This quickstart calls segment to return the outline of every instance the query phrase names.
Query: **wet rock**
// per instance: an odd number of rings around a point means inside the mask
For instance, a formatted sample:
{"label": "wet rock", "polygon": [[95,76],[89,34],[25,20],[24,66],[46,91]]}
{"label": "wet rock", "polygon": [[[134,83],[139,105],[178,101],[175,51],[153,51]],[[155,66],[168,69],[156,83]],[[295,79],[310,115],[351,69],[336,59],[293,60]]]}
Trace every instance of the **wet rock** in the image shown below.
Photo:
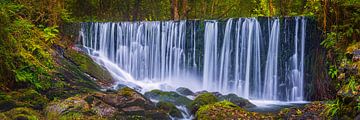
{"label": "wet rock", "polygon": [[156,107],[163,110],[173,117],[178,118],[183,118],[181,111],[179,109],[178,110],[176,106],[169,102],[160,101],[160,103],[159,101],[156,105]]}
{"label": "wet rock", "polygon": [[66,49],[64,53],[64,57],[72,63],[76,65],[79,69],[87,74],[87,77],[93,78],[95,79],[97,84],[104,87],[111,87],[109,86],[113,85],[114,81],[109,72],[93,61],[90,57],[83,53],[79,51],[72,49]]}
{"label": "wet rock", "polygon": [[175,92],[167,92],[159,90],[151,90],[153,91],[147,92],[146,91],[145,96],[150,99],[154,99],[155,100],[168,102],[172,103],[176,105],[189,105],[191,101],[190,99],[184,96],[182,96]]}
{"label": "wet rock", "polygon": [[218,102],[218,100],[216,96],[215,96],[211,93],[203,93],[199,95],[194,99],[196,100],[192,101],[189,107],[191,111],[191,113],[195,113],[200,107],[205,105],[210,104],[217,102]]}
{"label": "wet rock", "polygon": [[204,93],[208,93],[208,91],[204,90],[202,91],[195,92],[194,96],[197,96]]}
{"label": "wet rock", "polygon": [[193,93],[190,89],[184,87],[180,87],[176,89],[176,93],[177,92],[182,95],[186,96],[190,96],[189,95],[191,96],[194,95],[194,91]]}
{"label": "wet rock", "polygon": [[256,106],[249,101],[249,100],[239,97],[235,94],[230,94],[226,95],[219,97],[220,102],[221,101],[226,100],[231,102],[239,106],[239,107],[246,108],[254,107]]}

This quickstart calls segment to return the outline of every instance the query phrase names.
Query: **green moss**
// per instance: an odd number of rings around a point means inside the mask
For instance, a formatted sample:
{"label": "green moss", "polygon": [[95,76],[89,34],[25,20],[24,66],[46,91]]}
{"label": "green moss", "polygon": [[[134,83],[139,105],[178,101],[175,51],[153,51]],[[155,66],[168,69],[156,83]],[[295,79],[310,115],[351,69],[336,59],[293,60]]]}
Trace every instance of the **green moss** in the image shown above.
{"label": "green moss", "polygon": [[123,87],[125,88],[122,88],[119,90],[118,91],[119,94],[123,96],[131,96],[136,93],[135,92],[133,89],[132,89],[128,87]]}
{"label": "green moss", "polygon": [[36,91],[32,89],[22,89],[24,90],[15,91],[11,93],[12,97],[22,103],[24,106],[31,107],[35,109],[41,110],[48,102],[48,100],[47,98]]}
{"label": "green moss", "polygon": [[32,109],[23,107],[18,107],[20,108],[15,108],[10,110],[10,111],[5,112],[4,115],[8,116],[11,119],[23,119],[34,120],[38,120],[42,119],[41,114],[40,114],[36,111]]}
{"label": "green moss", "polygon": [[173,104],[169,102],[167,102],[161,101],[157,103],[156,106],[157,107],[161,109],[166,111],[167,113],[173,117],[180,118],[182,118],[182,115],[180,110],[176,108],[177,107]]}
{"label": "green moss", "polygon": [[75,64],[78,66],[79,66],[80,70],[85,72],[86,73],[99,80],[103,81],[107,81],[111,82],[112,80],[111,75],[104,69],[99,65],[94,62],[90,57],[84,54],[71,49],[69,49],[65,51],[65,56],[69,59]]}
{"label": "green moss", "polygon": [[176,105],[184,105],[188,106],[191,102],[191,100],[184,96],[182,96],[175,92],[167,92],[159,90],[153,90],[149,92],[146,92],[144,95],[149,98],[152,99],[158,100],[160,101],[164,101],[172,103]]}
{"label": "green moss", "polygon": [[218,101],[217,97],[215,96],[211,93],[205,93],[198,95],[195,99],[195,100],[191,102],[190,107],[192,113],[195,113],[201,106],[214,103]]}

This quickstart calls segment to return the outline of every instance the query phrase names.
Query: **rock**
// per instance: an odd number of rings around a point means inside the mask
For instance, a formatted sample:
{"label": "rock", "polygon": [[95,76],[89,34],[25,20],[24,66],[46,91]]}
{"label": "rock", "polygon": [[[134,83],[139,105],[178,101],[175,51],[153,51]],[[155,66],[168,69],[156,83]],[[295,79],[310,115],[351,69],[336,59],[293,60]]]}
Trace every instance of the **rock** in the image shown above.
{"label": "rock", "polygon": [[126,108],[132,106],[140,106],[144,108],[145,109],[151,109],[155,108],[155,106],[151,101],[147,99],[141,94],[127,87],[126,87],[117,91],[117,93],[111,94],[97,93],[93,96],[103,101],[108,104],[117,108],[120,109]]}
{"label": "rock", "polygon": [[351,53],[354,55],[360,55],[360,49],[356,49],[358,50],[355,50]]}
{"label": "rock", "polygon": [[203,120],[203,119],[210,120],[216,119],[220,120],[227,119],[274,119],[274,117],[270,115],[265,115],[253,112],[248,112],[236,105],[230,102],[225,100],[225,101],[218,102],[211,104],[205,105],[200,107],[198,111],[196,113],[196,119]]}
{"label": "rock", "polygon": [[[2,113],[3,115],[0,114],[0,118],[0,119],[9,120],[36,120],[43,119],[43,116],[42,118],[41,114],[34,110],[30,108],[22,107],[17,107],[19,108],[15,108],[3,113]],[[3,118],[1,118],[1,117],[1,116],[7,116]]]}
{"label": "rock", "polygon": [[48,104],[48,105],[45,109],[45,111],[47,118],[58,118],[65,115],[66,116],[64,113],[68,113],[69,111],[73,111],[81,113],[81,112],[88,111],[90,110],[90,106],[84,99],[83,101],[83,97],[77,96],[75,97],[71,97],[61,101],[60,100],[54,101]]}
{"label": "rock", "polygon": [[319,102],[315,101],[307,105],[303,108],[302,109],[291,107],[293,108],[283,108],[278,114],[278,119],[305,119],[303,120],[313,119],[317,120],[328,119],[323,113],[326,105],[321,102]]}
{"label": "rock", "polygon": [[187,96],[191,95],[192,97],[194,95],[194,91],[193,93],[190,89],[184,87],[180,87],[176,89],[176,93],[177,92],[182,95]]}
{"label": "rock", "polygon": [[150,99],[154,99],[159,101],[163,101],[172,103],[176,105],[189,105],[191,101],[190,99],[184,96],[182,96],[175,92],[168,92],[157,90],[153,90],[149,92],[147,92],[146,91],[145,96]]}
{"label": "rock", "polygon": [[16,107],[17,106],[15,101],[13,100],[1,100],[0,103],[0,112],[2,112],[7,111]]}
{"label": "rock", "polygon": [[208,91],[204,90],[202,91],[195,92],[194,96],[197,96],[204,93],[208,93]]}
{"label": "rock", "polygon": [[111,117],[116,113],[118,112],[116,108],[107,104],[100,100],[92,96],[89,96],[84,99],[91,107],[91,111],[92,110],[100,116],[105,117]]}
{"label": "rock", "polygon": [[217,97],[215,96],[211,93],[203,93],[199,95],[194,99],[196,100],[192,101],[189,107],[191,111],[191,113],[195,113],[201,106],[214,103],[218,101]]}
{"label": "rock", "polygon": [[21,94],[15,98],[19,101],[26,103],[29,103],[29,107],[31,107],[37,110],[42,110],[48,102],[49,100],[47,98],[36,91],[32,89],[27,89],[18,91],[19,93],[16,94]]}
{"label": "rock", "polygon": [[72,49],[66,49],[64,53],[64,57],[68,60],[72,62],[73,64],[77,65],[80,70],[88,74],[88,77],[97,79],[96,80],[96,83],[101,86],[105,87],[109,87],[112,86],[115,81],[111,76],[109,72],[105,69],[93,61],[90,57],[83,53]]}
{"label": "rock", "polygon": [[254,107],[256,106],[249,101],[249,100],[239,97],[235,94],[230,94],[226,95],[219,97],[220,102],[221,101],[226,100],[231,102],[239,106],[239,107],[246,108]]}
{"label": "rock", "polygon": [[169,102],[167,102],[161,101],[157,103],[156,106],[156,107],[165,111],[170,115],[173,117],[178,118],[183,118],[181,111],[179,109],[178,110],[176,106]]}

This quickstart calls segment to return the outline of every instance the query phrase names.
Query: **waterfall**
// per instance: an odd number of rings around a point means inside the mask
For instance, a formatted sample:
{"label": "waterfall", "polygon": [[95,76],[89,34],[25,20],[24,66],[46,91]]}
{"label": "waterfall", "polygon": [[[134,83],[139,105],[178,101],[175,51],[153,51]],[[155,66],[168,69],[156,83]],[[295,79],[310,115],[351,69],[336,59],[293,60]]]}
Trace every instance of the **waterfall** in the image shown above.
{"label": "waterfall", "polygon": [[180,86],[187,87],[194,90],[202,90],[215,91],[223,93],[234,93],[245,98],[251,99],[274,100],[299,101],[304,100],[304,73],[306,68],[304,67],[305,55],[306,18],[302,17],[296,17],[293,19],[289,20],[294,26],[287,26],[291,24],[282,24],[282,19],[277,18],[273,18],[266,21],[256,18],[232,18],[225,21],[213,20],[199,21],[195,20],[169,21],[137,22],[97,23],[82,23],[82,27],[80,31],[80,41],[85,51],[99,63],[109,70],[113,77],[119,80],[120,84],[130,84],[134,86],[139,86],[144,89],[175,89]]}
{"label": "waterfall", "polygon": [[277,98],[278,77],[278,72],[277,74],[278,68],[278,56],[279,36],[279,29],[280,31],[279,20],[277,19],[273,21],[272,26],[272,27],[269,39],[269,44],[266,62],[265,72],[265,76],[264,77],[265,81],[263,91],[263,95],[262,93],[263,99],[265,99],[276,100]]}

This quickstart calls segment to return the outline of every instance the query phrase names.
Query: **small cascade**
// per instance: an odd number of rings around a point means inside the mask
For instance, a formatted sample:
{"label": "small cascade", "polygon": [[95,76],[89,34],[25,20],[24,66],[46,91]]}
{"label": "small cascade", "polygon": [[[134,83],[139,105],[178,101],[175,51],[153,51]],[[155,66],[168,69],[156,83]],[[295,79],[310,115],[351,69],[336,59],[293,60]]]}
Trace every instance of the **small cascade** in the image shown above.
{"label": "small cascade", "polygon": [[[302,17],[297,17],[287,20],[276,18],[267,19],[249,18],[229,19],[225,21],[212,20],[202,21],[164,21],[140,22],[96,23],[82,23],[82,27],[80,33],[81,43],[85,49],[85,51],[99,63],[109,70],[112,75],[122,84],[139,87],[147,90],[156,89],[175,89],[181,86],[189,88],[193,90],[202,90],[215,91],[223,93],[234,93],[247,99],[266,100],[299,101],[304,100],[304,75],[305,69],[304,65],[306,49],[305,47],[306,35],[306,18]],[[284,23],[294,23],[293,24],[282,24]]]}
{"label": "small cascade", "polygon": [[277,98],[278,76],[278,52],[280,28],[279,21],[278,19],[275,19],[272,24],[272,27],[269,39],[269,47],[268,47],[266,63],[265,71],[263,93],[262,95],[263,99],[274,100],[278,99]]}

